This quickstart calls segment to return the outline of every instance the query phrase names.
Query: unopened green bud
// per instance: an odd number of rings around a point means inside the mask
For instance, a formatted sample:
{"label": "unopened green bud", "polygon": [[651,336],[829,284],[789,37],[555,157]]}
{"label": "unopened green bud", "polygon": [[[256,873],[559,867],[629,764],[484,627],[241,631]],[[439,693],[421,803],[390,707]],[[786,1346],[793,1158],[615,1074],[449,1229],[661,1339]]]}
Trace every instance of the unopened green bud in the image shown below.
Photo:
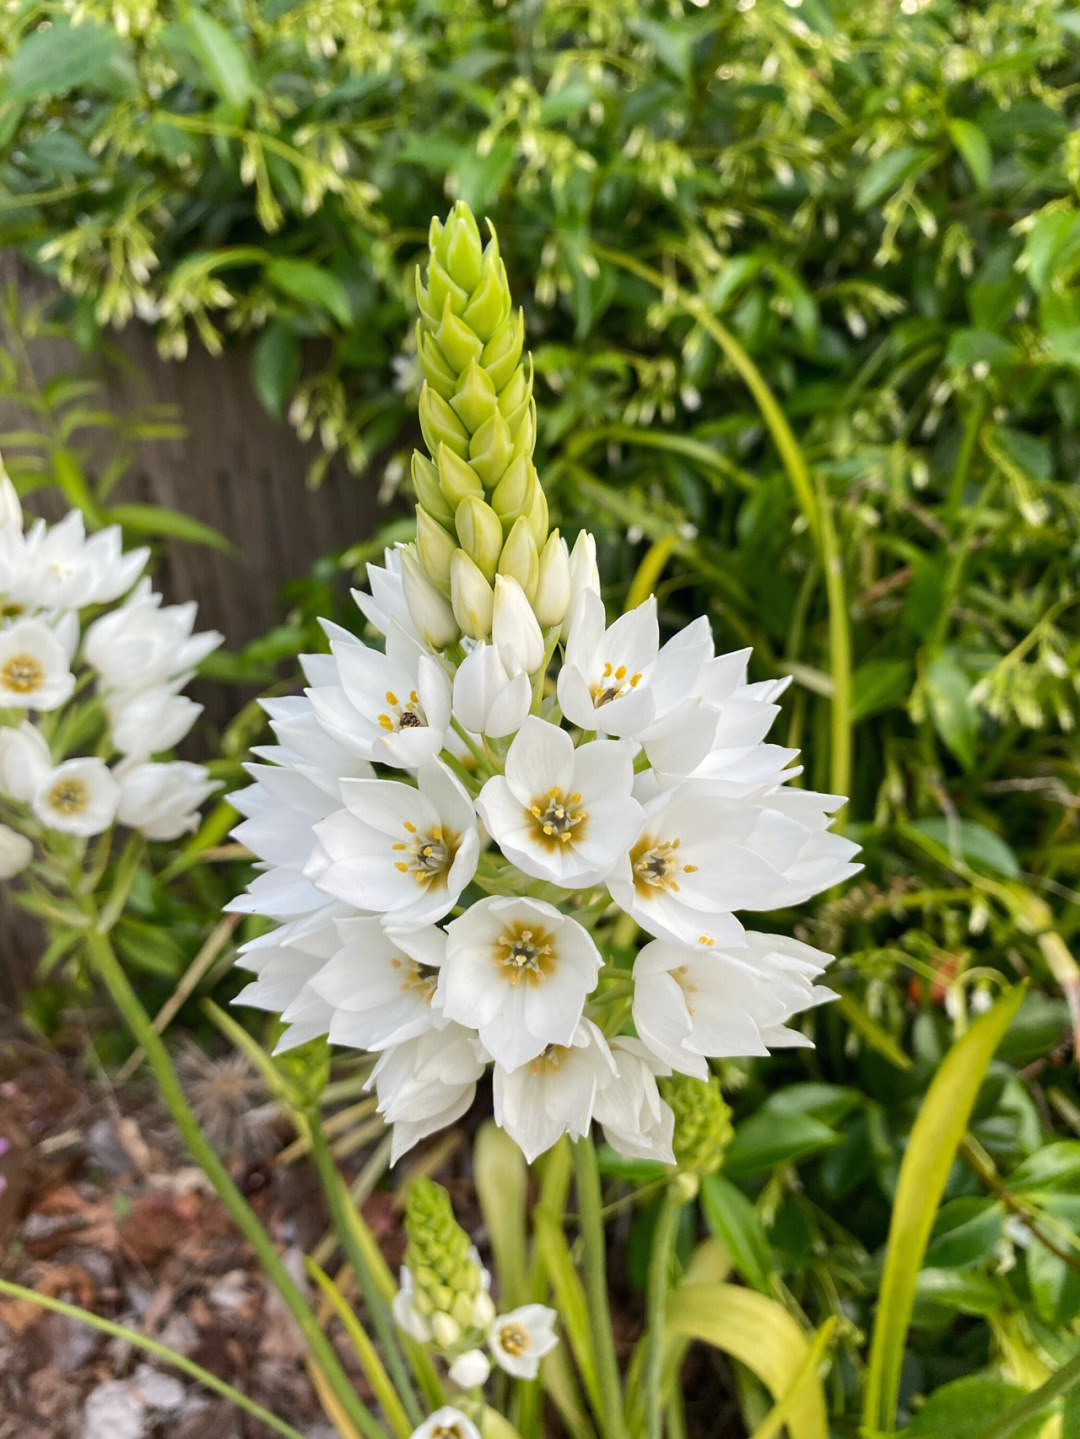
{"label": "unopened green bud", "polygon": [[455,206],[437,245],[440,260],[457,284],[467,291],[474,291],[481,279],[483,264],[483,246],[478,227],[474,218],[466,205]]}
{"label": "unopened green bud", "polygon": [[453,312],[448,299],[439,324],[434,333],[434,338],[448,365],[458,372],[464,372],[472,363],[480,358],[484,347],[480,338]]}
{"label": "unopened green bud", "polygon": [[408,546],[401,551],[401,567],[403,594],[413,622],[424,641],[437,651],[459,639],[460,633],[452,608],[428,575],[417,554]]}
{"label": "unopened green bud", "polygon": [[545,628],[561,624],[569,605],[571,594],[571,584],[568,547],[556,529],[551,534],[539,556],[539,574],[537,587],[532,602],[533,610],[540,625]]}
{"label": "unopened green bud", "polygon": [[274,1056],[274,1066],[285,1085],[291,1104],[297,1109],[302,1111],[311,1109],[317,1105],[330,1076],[330,1048],[325,1038],[318,1038],[288,1050]]}
{"label": "unopened green bud", "polygon": [[485,491],[478,475],[465,459],[456,454],[450,447],[443,445],[435,452],[441,490],[446,501],[454,512],[463,499],[472,494],[482,498]]}
{"label": "unopened green bud", "polygon": [[414,1307],[429,1320],[433,1336],[440,1347],[450,1348],[458,1342],[463,1331],[471,1326],[477,1301],[484,1288],[484,1276],[468,1236],[456,1220],[448,1195],[443,1188],[427,1178],[414,1181],[406,1192],[405,1226],[408,1239],[405,1261],[412,1278]]}
{"label": "unopened green bud", "polygon": [[456,414],[469,431],[475,433],[499,409],[499,400],[489,377],[474,361],[467,367],[462,385],[451,398],[450,402]]}
{"label": "unopened green bud", "polygon": [[457,549],[451,566],[450,592],[453,615],[462,632],[474,639],[485,640],[490,635],[494,601],[492,586],[475,563],[462,549]]}
{"label": "unopened green bud", "polygon": [[448,1350],[457,1344],[461,1336],[461,1328],[458,1322],[446,1312],[439,1311],[433,1314],[430,1321],[432,1334],[436,1344],[443,1350]]}
{"label": "unopened green bud", "polygon": [[431,455],[437,455],[440,445],[444,445],[463,458],[468,455],[471,436],[461,423],[451,406],[426,382],[419,401],[419,418],[424,439]]}
{"label": "unopened green bud", "polygon": [[485,344],[491,341],[509,318],[511,307],[508,283],[504,264],[497,252],[497,241],[493,240],[484,257],[482,278],[462,314],[462,319],[478,336]]}
{"label": "unopened green bud", "polygon": [[532,501],[533,491],[538,484],[535,468],[527,458],[521,457],[510,464],[492,494],[491,503],[508,533],[517,518],[527,513]]}
{"label": "unopened green bud", "polygon": [[443,493],[438,470],[432,461],[415,450],[412,457],[412,477],[417,500],[437,522],[447,528],[453,525],[454,509]]}
{"label": "unopened green bud", "polygon": [[442,589],[449,591],[451,565],[457,546],[453,536],[427,512],[421,504],[416,507],[417,529],[417,548],[421,562],[429,577]]}
{"label": "unopened green bud", "polygon": [[545,543],[548,532],[549,514],[546,497],[541,486],[537,484],[526,518],[528,525],[538,549]]}
{"label": "unopened green bud", "polygon": [[447,362],[431,333],[425,332],[422,322],[417,325],[417,345],[418,355],[425,378],[442,397],[449,401],[452,397],[458,385],[458,374]]}
{"label": "unopened green bud", "polygon": [[468,496],[458,507],[455,514],[455,528],[460,544],[488,580],[493,582],[503,545],[503,530],[498,516],[492,507],[476,496]]}
{"label": "unopened green bud", "polygon": [[492,490],[501,478],[514,455],[514,438],[502,414],[496,409],[471,437],[468,452],[469,462],[478,474],[486,489]]}
{"label": "unopened green bud", "polygon": [[705,1080],[678,1074],[660,1081],[661,1094],[675,1115],[673,1149],[679,1170],[694,1175],[713,1173],[720,1168],[725,1149],[732,1136],[731,1111],[721,1095],[719,1084],[713,1079]]}
{"label": "unopened green bud", "polygon": [[523,517],[514,524],[504,545],[498,566],[498,572],[510,578],[515,579],[531,602],[534,597],[539,578],[539,558],[536,543],[527,521]]}
{"label": "unopened green bud", "polygon": [[488,374],[496,391],[501,393],[510,381],[521,359],[524,343],[524,314],[520,309],[513,320],[502,326],[485,346],[480,362]]}

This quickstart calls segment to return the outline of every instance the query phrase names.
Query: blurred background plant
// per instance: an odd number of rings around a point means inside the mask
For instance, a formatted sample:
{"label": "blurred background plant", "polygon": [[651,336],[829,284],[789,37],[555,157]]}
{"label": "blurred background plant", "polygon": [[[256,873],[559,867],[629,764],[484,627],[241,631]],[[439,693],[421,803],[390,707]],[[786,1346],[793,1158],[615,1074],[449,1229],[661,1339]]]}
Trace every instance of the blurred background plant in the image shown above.
{"label": "blurred background plant", "polygon": [[[847,826],[867,849],[863,881],[819,906],[800,934],[837,954],[838,1003],[808,1022],[819,1048],[724,1073],[737,1127],[721,1172],[703,1181],[698,1208],[744,1284],[816,1325],[837,1319],[827,1390],[837,1434],[890,1428],[893,1418],[866,1402],[867,1362],[901,1157],[916,1118],[955,1106],[930,1076],[1004,983],[1028,979],[1027,995],[980,1087],[942,1201],[922,1195],[933,1229],[914,1295],[914,1325],[903,1352],[901,1413],[916,1434],[988,1432],[1008,1396],[1037,1385],[1075,1350],[1080,1329],[1080,1099],[1073,1056],[1080,998],[1075,962],[1080,758],[1075,729],[1080,668],[1080,502],[1075,483],[1080,387],[1080,146],[1076,121],[1080,18],[1059,0],[763,1],[720,7],[610,0],[603,4],[343,3],[161,5],[16,3],[0,13],[0,240],[60,283],[51,318],[91,349],[131,319],[153,327],[165,356],[253,334],[252,387],[265,407],[321,442],[311,479],[340,451],[391,508],[385,525],[289,585],[286,622],[242,658],[218,661],[223,677],[296,687],[290,656],[311,643],[315,612],[357,621],[343,583],[404,527],[395,503],[417,435],[412,263],[451,193],[495,221],[537,362],[538,468],[561,531],[596,530],[607,592],[632,604],[655,588],[668,627],[707,612],[721,648],[753,645],[757,677],[795,674],[778,738],[805,749],[808,785],[850,793]],[[644,1288],[656,1209],[647,1191],[625,1239],[630,1284]],[[734,1369],[748,1431],[765,1414],[762,1381],[742,1362]],[[1048,1438],[1080,1432],[1076,1400],[1031,1430]],[[612,1181],[650,1179],[609,1158]]]}

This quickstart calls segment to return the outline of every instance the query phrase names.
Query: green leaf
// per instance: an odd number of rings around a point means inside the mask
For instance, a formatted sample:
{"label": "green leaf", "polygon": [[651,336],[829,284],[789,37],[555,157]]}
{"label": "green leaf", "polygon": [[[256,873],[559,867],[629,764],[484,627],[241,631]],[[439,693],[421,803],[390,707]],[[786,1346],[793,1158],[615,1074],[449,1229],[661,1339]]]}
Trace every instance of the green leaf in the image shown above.
{"label": "green leaf", "polygon": [[724,1170],[729,1176],[738,1177],[766,1172],[786,1164],[795,1164],[840,1142],[841,1137],[833,1128],[810,1115],[788,1112],[766,1105],[740,1123],[724,1156]]}
{"label": "green leaf", "polygon": [[226,553],[237,553],[235,545],[215,529],[187,514],[157,505],[136,503],[122,503],[111,506],[103,515],[103,520],[121,525],[128,532],[151,538],[170,538],[207,546]]}
{"label": "green leaf", "polygon": [[857,211],[866,211],[876,206],[889,195],[897,190],[904,182],[923,168],[929,159],[929,151],[914,147],[902,147],[895,150],[888,150],[876,159],[865,173],[857,191],[855,202]]}
{"label": "green leaf", "polygon": [[188,48],[205,71],[211,86],[221,99],[237,109],[243,109],[257,93],[258,86],[249,58],[231,32],[204,10],[191,8],[182,27]]}
{"label": "green leaf", "polygon": [[852,677],[851,719],[856,722],[902,705],[911,693],[913,671],[909,661],[897,659],[879,659],[865,662],[856,669]]}
{"label": "green leaf", "polygon": [[[672,1298],[668,1312],[668,1333],[708,1343],[747,1366],[762,1382],[776,1400],[788,1398],[786,1422],[791,1439],[828,1439],[829,1429],[823,1388],[813,1368],[804,1366],[811,1348],[806,1336],[782,1304],[753,1291],[726,1283],[683,1283]],[[793,1379],[799,1379],[797,1391],[791,1393]]]}
{"label": "green leaf", "polygon": [[924,684],[930,715],[938,735],[966,771],[974,767],[979,719],[976,711],[970,702],[972,683],[954,651],[946,647],[932,657],[926,667]]}
{"label": "green leaf", "polygon": [[281,257],[273,260],[266,266],[265,275],[268,282],[290,298],[328,313],[343,327],[348,326],[352,318],[350,300],[343,284],[333,273],[310,261],[291,257]]}
{"label": "green leaf", "polygon": [[772,1265],[768,1242],[761,1220],[754,1206],[737,1187],[721,1175],[715,1174],[702,1177],[699,1196],[702,1213],[713,1237],[723,1246],[741,1277],[755,1289],[764,1294],[771,1294],[770,1276]]}
{"label": "green leaf", "polygon": [[[1002,1410],[1025,1396],[1025,1391],[1018,1385],[992,1375],[969,1375],[957,1381],[944,1385],[931,1394],[914,1419],[902,1432],[902,1439],[940,1439],[947,1435],[949,1439],[980,1439],[988,1425],[1000,1417]],[[1025,1439],[1037,1439],[1039,1422],[1018,1432]]]}
{"label": "green leaf", "polygon": [[281,419],[287,403],[296,387],[301,372],[302,356],[299,338],[289,326],[275,319],[267,325],[256,344],[252,357],[251,370],[253,388],[264,407],[273,416]]}
{"label": "green leaf", "polygon": [[483,1213],[494,1260],[494,1267],[500,1278],[500,1294],[504,1307],[515,1307],[526,1302],[526,1217],[528,1173],[521,1151],[509,1136],[489,1120],[479,1130],[474,1144],[473,1170],[477,1196]]}
{"label": "green leaf", "polygon": [[900,1168],[879,1292],[866,1381],[863,1421],[865,1428],[893,1433],[904,1349],[915,1297],[916,1282],[944,1189],[983,1079],[995,1051],[1022,1001],[1024,989],[1016,988],[978,1018],[949,1051],[930,1086],[918,1113]]}
{"label": "green leaf", "polygon": [[940,816],[912,822],[910,827],[927,836],[969,867],[980,872],[1012,879],[1021,878],[1021,867],[1013,851],[1005,841],[981,824],[973,820],[948,818]]}
{"label": "green leaf", "polygon": [[979,190],[986,190],[989,181],[993,158],[990,144],[984,132],[972,122],[961,119],[950,119],[947,124],[949,135],[970,172]]}
{"label": "green leaf", "polygon": [[22,40],[7,63],[4,74],[3,97],[10,103],[54,97],[76,88],[100,82],[103,74],[121,50],[122,41],[116,32],[93,23],[86,23],[75,26],[55,21],[47,28],[34,31]]}

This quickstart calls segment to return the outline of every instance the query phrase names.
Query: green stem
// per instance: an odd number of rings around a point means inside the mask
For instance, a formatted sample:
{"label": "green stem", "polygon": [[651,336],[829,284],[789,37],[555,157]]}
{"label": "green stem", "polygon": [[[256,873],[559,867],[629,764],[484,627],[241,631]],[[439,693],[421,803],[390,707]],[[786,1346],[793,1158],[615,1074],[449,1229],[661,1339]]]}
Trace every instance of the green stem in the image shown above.
{"label": "green stem", "polygon": [[320,1117],[315,1112],[307,1115],[312,1154],[329,1204],[337,1235],[355,1275],[382,1349],[386,1365],[412,1422],[417,1427],[424,1419],[394,1329],[392,1317],[367,1258],[357,1238],[355,1213],[344,1181],[331,1153]]}
{"label": "green stem", "polygon": [[651,1246],[647,1285],[647,1321],[644,1384],[645,1408],[645,1434],[648,1439],[663,1439],[663,1416],[662,1387],[665,1329],[671,1272],[679,1221],[684,1199],[676,1182],[667,1186],[661,1202]]}
{"label": "green stem", "polygon": [[604,1411],[596,1416],[602,1433],[612,1439],[625,1439],[621,1378],[615,1351],[606,1270],[606,1245],[603,1221],[601,1188],[595,1149],[590,1136],[573,1143],[574,1168],[581,1237],[584,1249],[583,1278],[592,1321],[600,1391]]}
{"label": "green stem", "polygon": [[118,1324],[81,1307],[42,1294],[0,1278],[0,1293],[14,1299],[34,1304],[46,1310],[83,1324],[113,1338],[119,1339],[135,1348],[140,1349],[185,1374],[287,1439],[305,1439],[299,1431],[229,1384],[185,1356],[127,1326]]}
{"label": "green stem", "polygon": [[833,793],[846,796],[850,794],[853,742],[852,701],[852,647],[842,560],[829,498],[822,493],[819,511],[820,523],[820,543],[828,604],[828,622],[831,674],[833,685],[830,714],[831,747],[830,788]]}
{"label": "green stem", "polygon": [[259,1259],[262,1269],[277,1289],[303,1335],[312,1357],[351,1420],[367,1439],[387,1439],[387,1435],[356,1394],[328,1338],[302,1292],[289,1273],[268,1234],[240,1192],[201,1129],[189,1105],[166,1048],[135,993],[115,955],[107,935],[94,927],[87,933],[87,945],[94,970],[104,984],[126,1024],[143,1049],[163,1097],[189,1149],[212,1184],[221,1201]]}

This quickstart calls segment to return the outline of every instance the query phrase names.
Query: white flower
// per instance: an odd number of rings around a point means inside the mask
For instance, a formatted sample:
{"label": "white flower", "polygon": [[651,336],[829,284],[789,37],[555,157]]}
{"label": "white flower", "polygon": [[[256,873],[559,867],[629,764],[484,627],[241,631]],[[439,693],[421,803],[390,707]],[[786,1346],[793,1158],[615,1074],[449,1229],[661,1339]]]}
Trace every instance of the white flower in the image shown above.
{"label": "white flower", "polygon": [[516,732],[529,713],[532,697],[532,688],[528,675],[522,670],[509,669],[494,644],[479,643],[465,658],[458,668],[453,683],[453,712],[458,721],[471,733],[498,738]]}
{"label": "white flower", "polygon": [[477,1083],[488,1061],[472,1032],[452,1023],[442,1029],[430,1031],[390,1047],[380,1054],[365,1088],[377,1090],[380,1114],[393,1126],[391,1165],[417,1142],[458,1119],[472,1104]]}
{"label": "white flower", "polygon": [[211,779],[204,766],[187,762],[140,763],[120,766],[116,772],[120,793],[116,816],[119,822],[137,830],[150,840],[172,840],[197,829],[199,807],[219,785]]}
{"label": "white flower", "polygon": [[311,982],[311,988],[331,1006],[333,1014],[328,1033],[331,1042],[365,1050],[380,1050],[445,1025],[446,1019],[431,1006],[446,937],[439,929],[417,930],[402,934],[388,934],[377,917],[355,917],[335,921],[342,945]]}
{"label": "white flower", "polygon": [[411,550],[404,548],[399,552],[402,590],[410,619],[409,628],[432,650],[442,649],[460,636],[460,629],[450,604],[433,584]]}
{"label": "white flower", "polygon": [[615,1073],[615,1063],[601,1032],[589,1019],[583,1019],[569,1045],[551,1045],[535,1058],[510,1071],[496,1064],[493,1074],[494,1118],[519,1146],[530,1164],[565,1133],[580,1138],[589,1133],[597,1094]]}
{"label": "white flower", "polygon": [[579,532],[569,556],[570,596],[560,633],[564,642],[568,637],[572,618],[580,596],[588,591],[600,597],[600,583],[596,555],[596,542],[592,534],[584,530]]}
{"label": "white flower", "polygon": [[74,609],[115,600],[130,588],[146,564],[149,552],[145,547],[123,554],[120,528],[113,526],[87,538],[81,513],[72,510],[56,525],[48,526],[42,521],[35,522],[27,533],[21,535],[13,524],[1,527],[0,569],[11,577],[5,580],[8,596],[34,609]]}
{"label": "white flower", "polygon": [[704,1079],[708,1073],[707,1058],[767,1055],[770,1046],[805,1044],[803,1036],[784,1027],[793,1014],[834,997],[832,991],[814,986],[812,979],[823,970],[830,957],[797,941],[767,934],[746,933],[741,947],[730,951],[696,949],[655,939],[641,950],[634,964],[634,1020],[638,1033],[651,1052],[674,1069]]}
{"label": "white flower", "polygon": [[507,752],[504,774],[489,778],[477,799],[477,808],[489,832],[503,851],[524,873],[570,888],[586,887],[602,881],[615,869],[644,821],[644,810],[633,797],[633,748],[628,742],[594,741],[575,749],[570,734],[534,715],[526,719]]}
{"label": "white flower", "polygon": [[488,1343],[495,1360],[501,1368],[515,1377],[532,1380],[537,1377],[540,1360],[557,1346],[558,1340],[555,1330],[557,1316],[554,1310],[539,1304],[529,1304],[494,1318],[488,1332]]}
{"label": "white flower", "polygon": [[794,904],[856,872],[849,862],[857,847],[826,830],[828,810],[839,806],[837,798],[783,789],[752,803],[731,800],[706,792],[690,781],[645,800],[645,826],[617,872],[606,882],[614,901],[652,935],[686,944],[739,946],[743,932],[734,910],[768,910]]}
{"label": "white flower", "polygon": [[395,1321],[402,1330],[420,1343],[429,1344],[432,1338],[430,1325],[416,1307],[414,1301],[415,1285],[411,1271],[406,1264],[399,1269],[399,1288],[391,1300],[391,1312]]}
{"label": "white flower", "polygon": [[712,641],[707,620],[701,618],[677,633],[660,649],[655,596],[622,616],[607,628],[603,603],[597,595],[587,590],[575,605],[557,687],[559,703],[566,717],[584,729],[641,739],[655,732],[658,719],[677,716],[684,745],[695,753],[695,764],[706,754],[715,728],[715,717],[699,713],[703,706],[692,690],[703,665],[712,655]]}
{"label": "white flower", "polygon": [[0,823],[0,880],[8,880],[16,876],[29,865],[33,857],[33,846],[29,838]]}
{"label": "white flower", "polygon": [[0,460],[0,530],[10,527],[22,534],[22,508],[16,491]]}
{"label": "white flower", "polygon": [[442,750],[450,720],[450,682],[441,665],[404,634],[392,633],[384,653],[369,647],[338,626],[325,626],[331,639],[331,656],[306,656],[301,658],[312,687],[306,692],[322,727],[365,759],[411,770]]}
{"label": "white flower", "polygon": [[656,1082],[656,1075],[670,1073],[669,1067],[637,1039],[620,1035],[611,1041],[610,1048],[616,1070],[602,1086],[596,1098],[593,1118],[603,1126],[607,1141],[622,1155],[673,1164],[672,1140],[675,1116],[661,1098]]}
{"label": "white flower", "polygon": [[28,720],[16,727],[0,727],[0,793],[21,803],[29,803],[38,787],[51,772],[53,763],[48,744],[38,730]]}
{"label": "white flower", "polygon": [[75,678],[70,669],[64,647],[50,629],[38,619],[21,618],[0,631],[0,707],[31,709],[38,711],[54,710],[65,703],[75,688]]}
{"label": "white flower", "polygon": [[163,607],[160,594],[152,590],[148,580],[141,583],[124,602],[92,623],[87,631],[84,646],[84,659],[97,671],[106,689],[140,692],[158,686],[180,688],[201,661],[222,642],[222,636],[215,631],[192,633],[198,609],[194,602]]}
{"label": "white flower", "polygon": [[511,672],[521,670],[530,675],[540,668],[544,655],[543,635],[532,607],[519,583],[512,578],[496,574],[494,585],[494,600],[491,627],[492,641]]}
{"label": "white flower", "polygon": [[80,836],[96,835],[107,829],[114,819],[120,795],[120,789],[105,763],[98,758],[74,758],[61,762],[39,782],[31,799],[31,806],[36,816],[49,828]]}
{"label": "white flower", "polygon": [[433,1414],[414,1431],[410,1439],[482,1439],[479,1430],[461,1411],[451,1406],[445,1406]]}
{"label": "white flower", "polygon": [[448,925],[445,955],[440,968],[435,1003],[447,1017],[476,1030],[485,1049],[503,1068],[514,1069],[539,1055],[550,1045],[571,1045],[587,996],[594,990],[602,959],[590,935],[582,926],[545,902],[512,898],[481,899]]}
{"label": "white flower", "polygon": [[129,758],[145,759],[152,754],[172,750],[189,732],[204,707],[166,687],[154,687],[141,691],[122,691],[106,696],[104,708],[109,721],[113,743],[118,751]]}
{"label": "white flower", "polygon": [[419,767],[417,788],[401,782],[376,779],[346,779],[339,786],[344,807],[314,827],[318,845],[304,873],[320,890],[359,909],[387,914],[387,924],[396,928],[417,928],[438,920],[450,910],[476,870],[480,842],[472,804],[464,788],[439,760],[428,760]]}
{"label": "white flower", "polygon": [[491,1371],[491,1363],[481,1349],[472,1349],[456,1357],[450,1365],[448,1371],[451,1381],[462,1389],[470,1389],[482,1387],[486,1383]]}
{"label": "white flower", "polygon": [[418,642],[423,643],[421,633],[414,624],[404,591],[402,569],[403,547],[385,550],[383,567],[369,562],[365,571],[370,593],[358,590],[352,590],[353,599],[373,628],[386,637],[399,630]]}

